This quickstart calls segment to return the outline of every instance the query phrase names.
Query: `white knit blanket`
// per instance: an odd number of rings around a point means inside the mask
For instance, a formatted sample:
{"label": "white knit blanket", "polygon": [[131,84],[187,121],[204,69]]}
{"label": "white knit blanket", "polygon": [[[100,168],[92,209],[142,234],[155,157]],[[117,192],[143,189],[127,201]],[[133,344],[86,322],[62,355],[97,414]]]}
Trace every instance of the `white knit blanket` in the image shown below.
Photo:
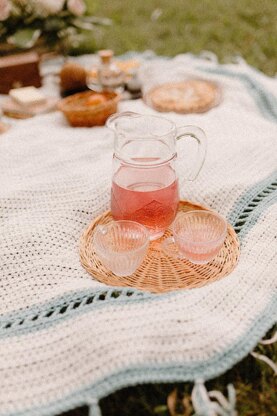
{"label": "white knit blanket", "polygon": [[[141,72],[145,87],[168,80],[178,80],[190,75],[218,81],[224,91],[221,105],[204,114],[184,115],[162,114],[179,125],[194,124],[204,129],[208,138],[208,154],[202,171],[195,182],[184,184],[181,189],[181,197],[209,206],[228,218],[238,233],[241,245],[241,255],[238,265],[228,277],[199,289],[183,290],[163,295],[154,295],[138,291],[108,287],[93,279],[80,265],[78,249],[80,235],[93,218],[109,207],[113,134],[105,128],[70,128],[59,112],[15,123],[10,131],[0,136],[0,416],[52,415],[85,403],[93,405],[102,397],[123,386],[144,382],[171,382],[212,378],[225,371],[248,354],[276,320],[277,292],[276,276],[277,228],[276,194],[277,190],[277,80],[265,76],[242,62],[226,65],[187,54],[169,60],[158,58],[147,59]],[[121,102],[120,109],[155,114],[141,100]]]}

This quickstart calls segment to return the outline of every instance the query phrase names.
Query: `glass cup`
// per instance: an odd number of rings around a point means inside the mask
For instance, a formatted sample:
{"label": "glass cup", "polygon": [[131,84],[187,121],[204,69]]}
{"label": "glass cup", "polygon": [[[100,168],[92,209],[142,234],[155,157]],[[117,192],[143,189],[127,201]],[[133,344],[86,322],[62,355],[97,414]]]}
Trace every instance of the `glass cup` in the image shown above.
{"label": "glass cup", "polygon": [[103,265],[113,272],[116,276],[128,276],[135,272],[142,262],[146,254],[149,243],[149,232],[145,226],[132,221],[123,220],[119,221],[114,221],[106,225],[100,225],[96,227],[93,240],[95,251]]}
{"label": "glass cup", "polygon": [[163,243],[163,249],[167,254],[177,258],[186,259],[195,264],[206,264],[215,258],[223,245],[227,232],[227,223],[225,219],[218,214],[213,212],[200,210],[195,210],[179,214],[176,218],[173,224],[173,236],[166,239]]}

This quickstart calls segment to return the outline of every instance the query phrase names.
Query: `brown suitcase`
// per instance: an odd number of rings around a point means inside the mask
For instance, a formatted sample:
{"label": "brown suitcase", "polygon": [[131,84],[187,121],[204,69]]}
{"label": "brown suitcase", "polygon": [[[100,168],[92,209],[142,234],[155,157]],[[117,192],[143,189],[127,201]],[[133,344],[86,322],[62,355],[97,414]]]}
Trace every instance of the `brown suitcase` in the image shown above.
{"label": "brown suitcase", "polygon": [[41,87],[41,78],[39,68],[39,57],[37,53],[33,52],[26,53],[22,53],[1,57],[0,58],[0,94],[8,94],[10,89],[22,87],[26,86],[30,86]]}

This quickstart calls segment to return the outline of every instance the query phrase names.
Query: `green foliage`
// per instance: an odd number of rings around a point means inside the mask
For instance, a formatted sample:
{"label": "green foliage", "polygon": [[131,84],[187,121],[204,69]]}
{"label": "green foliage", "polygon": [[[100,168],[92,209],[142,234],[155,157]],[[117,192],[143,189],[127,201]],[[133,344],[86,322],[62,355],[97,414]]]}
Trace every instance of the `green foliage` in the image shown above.
{"label": "green foliage", "polygon": [[10,0],[11,7],[4,19],[0,21],[0,55],[2,52],[2,46],[8,44],[21,49],[28,49],[37,46],[45,45],[45,49],[57,50],[62,53],[80,49],[82,44],[87,41],[88,35],[90,36],[90,52],[95,50],[95,44],[93,36],[97,26],[109,24],[109,19],[103,19],[92,16],[95,6],[95,1],[87,0],[87,9],[81,7],[81,10],[74,6],[69,6],[67,2],[55,3],[18,2],[15,0]]}
{"label": "green foliage", "polygon": [[41,32],[39,29],[29,29],[25,28],[27,29],[22,29],[17,31],[12,35],[8,37],[8,42],[19,48],[32,48],[40,36]]}

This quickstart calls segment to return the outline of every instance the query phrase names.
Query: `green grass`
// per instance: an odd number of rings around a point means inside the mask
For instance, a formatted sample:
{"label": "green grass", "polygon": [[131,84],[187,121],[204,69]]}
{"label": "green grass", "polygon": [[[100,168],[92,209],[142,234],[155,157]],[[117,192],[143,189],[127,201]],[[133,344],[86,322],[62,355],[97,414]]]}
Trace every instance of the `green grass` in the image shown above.
{"label": "green grass", "polygon": [[[245,58],[247,62],[270,75],[274,75],[277,70],[277,55],[276,51],[277,35],[277,0],[271,0],[149,0],[145,1],[129,0],[98,1],[95,6],[95,0],[86,0],[96,15],[111,18],[114,25],[96,33],[97,43],[89,41],[82,47],[88,50],[95,48],[113,48],[118,55],[130,50],[143,51],[147,49],[153,50],[158,54],[171,56],[189,51],[197,54],[204,50],[212,51],[218,56],[221,62],[228,61],[234,56],[239,55]],[[160,17],[156,20],[151,19],[152,14],[155,9],[160,9],[161,13]]]}

